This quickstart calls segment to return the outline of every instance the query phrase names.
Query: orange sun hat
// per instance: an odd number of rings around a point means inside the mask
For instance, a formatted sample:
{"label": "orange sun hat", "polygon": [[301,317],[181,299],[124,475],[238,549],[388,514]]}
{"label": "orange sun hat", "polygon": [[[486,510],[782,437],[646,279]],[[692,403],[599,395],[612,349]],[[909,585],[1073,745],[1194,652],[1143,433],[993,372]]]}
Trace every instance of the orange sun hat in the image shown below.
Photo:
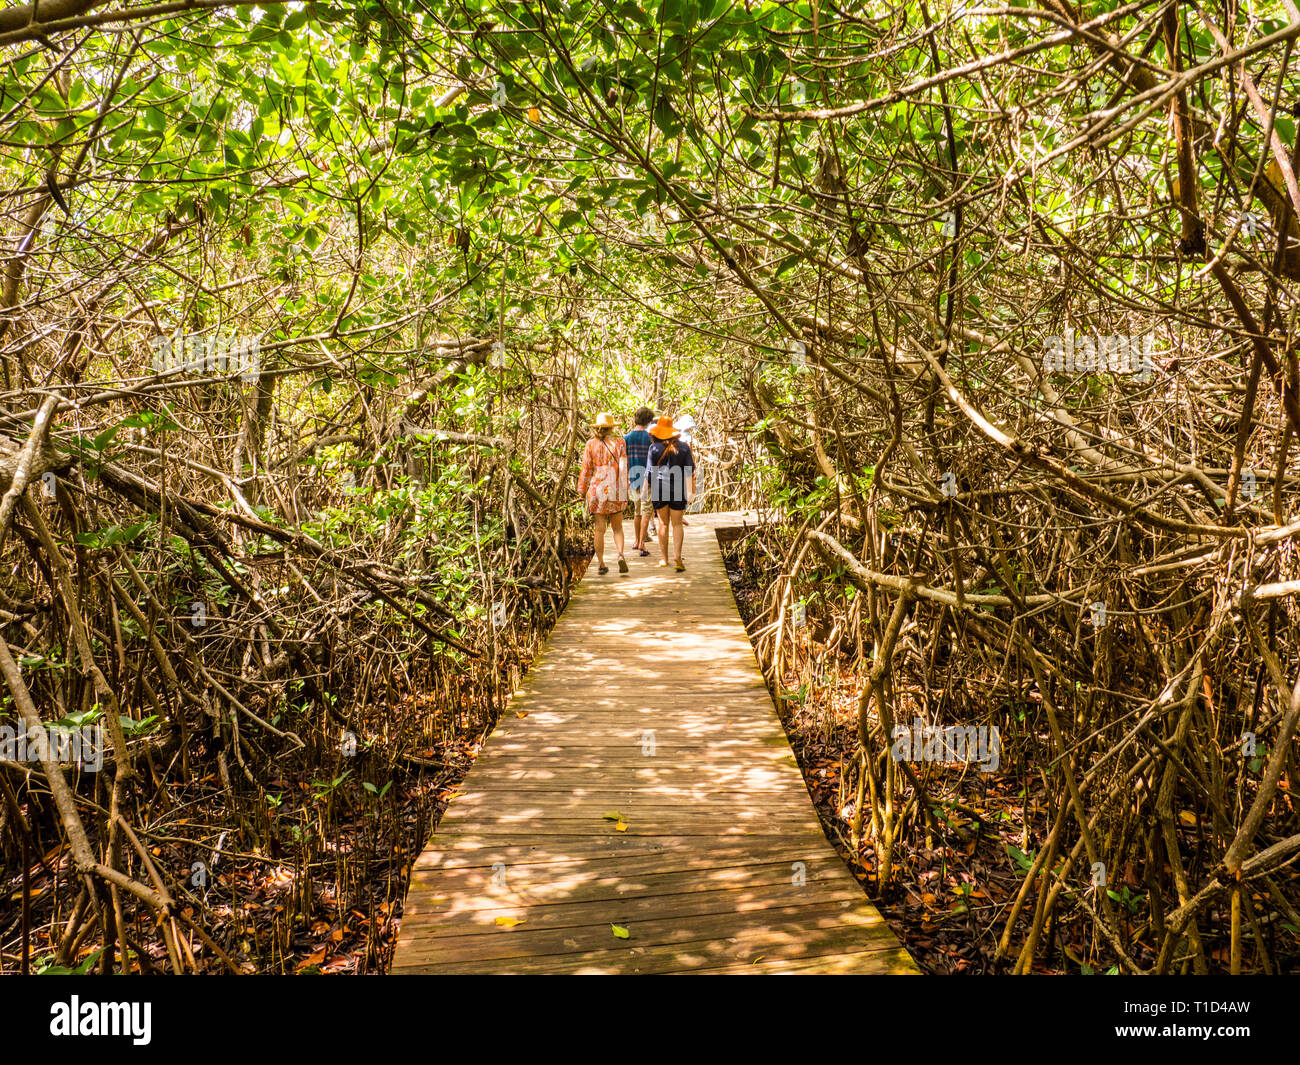
{"label": "orange sun hat", "polygon": [[665,416],[659,418],[655,426],[650,430],[650,434],[657,439],[664,440],[680,436],[680,432],[674,428],[672,417]]}

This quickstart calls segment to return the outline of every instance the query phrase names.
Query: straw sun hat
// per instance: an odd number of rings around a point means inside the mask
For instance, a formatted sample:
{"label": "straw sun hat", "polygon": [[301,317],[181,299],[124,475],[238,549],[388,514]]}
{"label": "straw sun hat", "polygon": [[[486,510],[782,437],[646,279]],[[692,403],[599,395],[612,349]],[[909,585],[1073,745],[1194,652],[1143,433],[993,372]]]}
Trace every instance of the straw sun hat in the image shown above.
{"label": "straw sun hat", "polygon": [[615,424],[614,416],[609,412],[601,412],[597,414],[594,424],[596,428],[613,428]]}

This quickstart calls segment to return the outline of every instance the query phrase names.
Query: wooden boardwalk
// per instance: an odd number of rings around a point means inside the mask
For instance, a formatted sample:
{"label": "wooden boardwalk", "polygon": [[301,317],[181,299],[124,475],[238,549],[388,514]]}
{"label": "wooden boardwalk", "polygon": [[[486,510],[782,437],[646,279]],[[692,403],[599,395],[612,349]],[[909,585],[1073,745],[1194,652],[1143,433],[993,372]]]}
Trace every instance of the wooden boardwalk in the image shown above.
{"label": "wooden boardwalk", "polygon": [[656,567],[657,556],[631,558],[628,577],[616,571],[597,577],[594,562],[413,869],[392,970],[396,973],[910,973],[918,970],[823,834],[737,612],[713,528],[740,523],[736,515],[692,515],[688,519],[685,574]]}

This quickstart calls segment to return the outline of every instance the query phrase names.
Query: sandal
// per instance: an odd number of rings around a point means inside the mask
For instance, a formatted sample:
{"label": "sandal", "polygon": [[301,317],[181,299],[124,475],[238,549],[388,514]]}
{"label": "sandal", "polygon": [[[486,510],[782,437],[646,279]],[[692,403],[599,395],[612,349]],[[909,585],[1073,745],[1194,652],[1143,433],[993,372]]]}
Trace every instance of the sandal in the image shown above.
{"label": "sandal", "polygon": [[629,571],[628,562],[621,556],[618,560],[618,569],[621,574],[627,574]]}
{"label": "sandal", "polygon": [[603,575],[608,572],[608,568],[605,564],[600,564],[598,568],[598,574]]}
{"label": "sandal", "polygon": [[676,572],[684,572],[686,568],[684,563],[681,559],[677,559],[675,564]]}
{"label": "sandal", "polygon": [[639,555],[642,557],[648,557],[651,553],[645,549],[639,549]]}
{"label": "sandal", "polygon": [[662,559],[656,564],[660,567],[667,567],[668,564],[666,559]]}

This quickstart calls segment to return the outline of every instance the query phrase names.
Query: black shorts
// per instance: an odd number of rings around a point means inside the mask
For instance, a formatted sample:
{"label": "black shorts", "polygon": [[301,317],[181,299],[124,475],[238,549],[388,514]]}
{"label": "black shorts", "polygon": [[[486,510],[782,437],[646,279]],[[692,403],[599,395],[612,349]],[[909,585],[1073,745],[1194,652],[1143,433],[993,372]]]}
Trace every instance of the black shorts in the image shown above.
{"label": "black shorts", "polygon": [[654,470],[651,474],[651,494],[652,504],[656,512],[665,506],[675,510],[685,510],[687,503],[687,470],[680,466],[672,466]]}
{"label": "black shorts", "polygon": [[664,507],[668,507],[674,510],[684,510],[686,506],[685,490],[680,478],[662,478],[654,477],[651,482],[651,497],[653,508],[657,512]]}

